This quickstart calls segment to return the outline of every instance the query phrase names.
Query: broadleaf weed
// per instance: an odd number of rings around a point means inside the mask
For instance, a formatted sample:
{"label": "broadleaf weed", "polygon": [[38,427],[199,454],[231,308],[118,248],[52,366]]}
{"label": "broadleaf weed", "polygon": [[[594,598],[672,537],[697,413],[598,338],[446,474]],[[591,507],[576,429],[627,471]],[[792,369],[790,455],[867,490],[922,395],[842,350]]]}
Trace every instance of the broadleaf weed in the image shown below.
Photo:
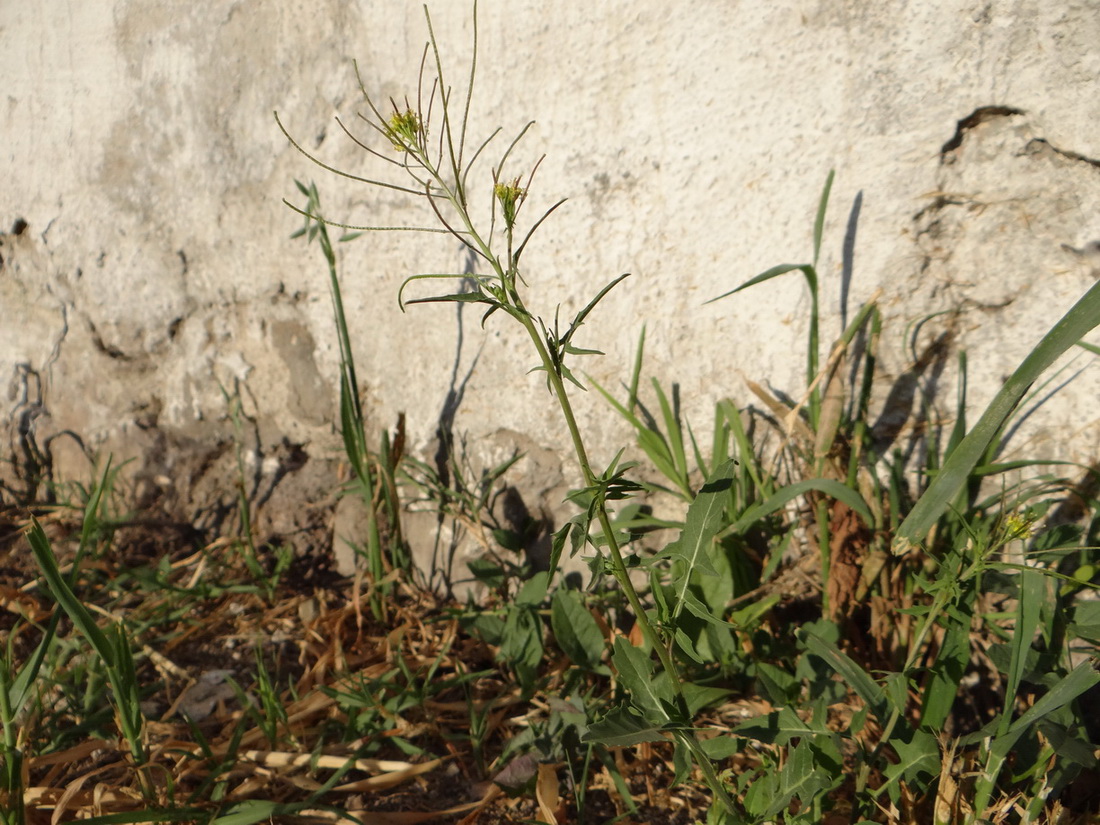
{"label": "broadleaf weed", "polygon": [[[632,581],[607,503],[629,497],[640,486],[624,477],[629,466],[619,466],[617,457],[602,474],[590,464],[587,444],[576,420],[567,385],[584,388],[568,364],[574,356],[597,354],[596,350],[577,346],[572,338],[597,305],[626,275],[619,276],[596,293],[563,332],[556,316],[552,327],[527,307],[522,293],[526,282],[520,266],[522,254],[535,231],[563,203],[559,201],[532,222],[523,238],[517,237],[517,222],[527,200],[538,164],[531,170],[522,186],[520,176],[506,177],[503,171],[511,153],[530,126],[524,127],[504,152],[492,170],[493,207],[488,228],[479,228],[470,208],[469,167],[464,165],[469,105],[473,92],[473,69],[466,90],[461,119],[456,123],[456,107],[444,73],[428,14],[429,51],[435,63],[429,101],[417,100],[416,108],[394,104],[392,115],[385,116],[360,82],[366,103],[375,118],[370,125],[398,150],[399,160],[374,150],[367,151],[401,169],[414,183],[410,186],[387,183],[383,185],[422,197],[444,230],[462,243],[492,274],[429,274],[408,276],[397,295],[402,306],[427,302],[478,303],[488,306],[482,322],[499,311],[521,325],[538,359],[534,369],[545,374],[547,386],[558,404],[581,470],[588,522],[579,526],[586,539],[593,524],[599,528],[599,539],[588,544],[605,563],[624,594],[649,648],[656,653],[667,676],[668,701],[678,719],[672,735],[694,754],[714,794],[735,810],[711,765],[699,747],[687,713],[687,703],[676,663],[671,654],[671,633],[652,623]],[[513,610],[506,621],[504,642],[522,683],[531,684],[527,668],[541,660],[541,621],[537,633],[525,610]],[[472,291],[406,299],[403,291],[414,282],[441,279],[472,283]],[[308,210],[299,210],[309,220],[324,220]],[[440,135],[437,148],[429,140],[430,132]],[[308,157],[314,158],[287,134],[288,139]],[[473,156],[475,160],[492,139],[492,135]],[[438,122],[430,122],[438,102]],[[554,542],[558,554],[564,539]],[[497,238],[498,217],[503,238]]]}

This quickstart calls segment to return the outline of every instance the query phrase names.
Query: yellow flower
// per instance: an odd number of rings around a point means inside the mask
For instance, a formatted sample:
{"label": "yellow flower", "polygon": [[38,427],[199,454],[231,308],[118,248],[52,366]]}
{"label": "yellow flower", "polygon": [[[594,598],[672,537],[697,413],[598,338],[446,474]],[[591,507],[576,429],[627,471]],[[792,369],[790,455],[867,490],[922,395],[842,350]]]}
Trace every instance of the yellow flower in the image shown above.
{"label": "yellow flower", "polygon": [[1030,513],[1021,513],[1017,512],[1009,515],[1006,520],[1005,525],[1005,540],[1008,541],[1020,539],[1025,540],[1029,538],[1033,535],[1033,526],[1036,518]]}
{"label": "yellow flower", "polygon": [[386,125],[387,134],[397,151],[410,151],[411,147],[416,147],[421,136],[422,124],[420,116],[411,109],[407,109],[403,112],[396,110]]}
{"label": "yellow flower", "polygon": [[510,183],[496,183],[494,187],[494,193],[501,207],[506,227],[511,230],[515,223],[518,207],[526,195],[526,190],[519,186],[519,177]]}

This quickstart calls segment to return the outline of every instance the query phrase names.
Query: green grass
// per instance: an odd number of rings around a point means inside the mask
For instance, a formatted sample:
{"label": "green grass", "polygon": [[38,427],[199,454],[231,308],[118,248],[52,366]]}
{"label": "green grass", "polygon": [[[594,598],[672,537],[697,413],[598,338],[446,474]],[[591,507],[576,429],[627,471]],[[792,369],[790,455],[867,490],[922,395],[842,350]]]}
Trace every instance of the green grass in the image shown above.
{"label": "green grass", "polygon": [[[577,358],[599,354],[579,333],[597,334],[599,302],[623,277],[593,289],[593,299],[567,323],[527,305],[523,251],[561,202],[528,221],[534,172],[519,176],[507,163],[526,126],[483,173],[498,132],[476,145],[468,121],[475,71],[458,97],[445,80],[430,23],[418,101],[382,109],[363,91],[371,135],[351,137],[396,178],[353,178],[422,199],[426,226],[462,242],[480,262],[476,274],[413,273],[398,293],[404,306],[443,301],[481,310],[484,323],[516,323],[531,345],[514,370],[519,395],[533,362],[570,432],[579,485],[568,497],[575,514],[555,532],[549,572],[522,558],[523,535],[498,523],[492,504],[515,460],[479,469],[453,444],[445,468],[404,456],[401,436],[374,439],[362,406],[335,250],[316,185],[299,183],[305,236],[323,252],[341,361],[339,422],[352,481],[342,491],[362,498],[369,515],[359,577],[306,587],[288,552],[257,543],[241,463],[239,533],[168,557],[133,559],[118,542],[120,496],[110,464],[67,510],[31,507],[24,521],[30,564],[4,572],[0,649],[0,817],[9,824],[83,818],[98,822],[409,821],[727,823],[1068,823],[1096,821],[1097,738],[1098,472],[1039,456],[1002,460],[1018,409],[1053,362],[1100,321],[1100,286],[1089,290],[1045,335],[971,427],[965,354],[958,353],[954,403],[933,394],[921,371],[948,350],[913,345],[916,394],[908,428],[881,424],[890,388],[876,370],[881,341],[910,331],[890,329],[873,299],[826,345],[818,267],[833,175],[825,183],[814,218],[809,263],[775,265],[714,299],[728,300],[786,274],[800,273],[811,296],[803,385],[770,391],[762,379],[706,411],[681,409],[679,387],[645,379],[645,332],[619,386],[598,386],[577,367]],[[408,508],[435,510],[441,522],[476,538],[486,555],[446,580],[477,579],[484,595],[461,602],[423,586],[440,572],[413,569],[401,525]],[[570,394],[588,385],[637,436],[606,468],[592,467]],[[585,587],[555,575],[563,553],[583,556],[592,573]],[[419,289],[465,279],[470,291],[422,293]],[[474,202],[493,204],[487,227],[474,220]],[[702,414],[713,423],[700,435],[685,423]]]}

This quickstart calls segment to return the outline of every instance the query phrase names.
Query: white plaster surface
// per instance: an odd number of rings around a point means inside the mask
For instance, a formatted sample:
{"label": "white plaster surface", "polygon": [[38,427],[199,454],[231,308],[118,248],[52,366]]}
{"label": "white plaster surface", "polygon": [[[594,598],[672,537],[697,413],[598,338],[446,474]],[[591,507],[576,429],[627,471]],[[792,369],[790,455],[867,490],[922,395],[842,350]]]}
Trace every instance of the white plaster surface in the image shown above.
{"label": "white plaster surface", "polygon": [[[531,305],[549,319],[560,302],[564,319],[618,273],[633,273],[593,315],[577,341],[607,353],[582,365],[605,387],[626,379],[640,326],[648,327],[647,373],[680,383],[685,411],[703,432],[720,397],[750,403],[744,376],[795,393],[801,379],[808,296],[797,273],[711,305],[704,302],[777,263],[808,260],[816,201],[829,168],[837,171],[820,264],[824,338],[839,332],[843,240],[855,203],[860,203],[847,316],[878,288],[883,290],[887,379],[907,368],[906,324],[931,313],[952,312],[956,344],[970,352],[972,405],[979,407],[1053,322],[1094,282],[1089,263],[1064,249],[1100,238],[1100,9],[1094,1],[952,0],[901,4],[824,0],[556,3],[482,0],[472,138],[477,142],[500,124],[508,135],[536,120],[506,172],[518,174],[544,153],[526,215],[568,196],[526,255]],[[172,478],[180,449],[232,438],[223,389],[240,392],[262,452],[285,439],[318,459],[336,456],[337,356],[325,268],[318,249],[288,238],[301,222],[280,200],[301,201],[293,179],[317,181],[327,215],[356,224],[421,224],[430,220],[421,203],[328,174],[291,148],[275,125],[273,110],[304,147],[334,166],[365,176],[388,174],[342,134],[332,116],[350,123],[364,110],[351,62],[358,59],[368,91],[379,98],[412,96],[427,29],[419,2],[48,0],[0,4],[0,181],[0,256],[0,362],[12,423],[27,407],[21,375],[41,375],[40,432],[72,429],[90,449],[138,459],[151,476]],[[520,431],[564,458],[566,484],[576,481],[560,421],[518,333],[498,317],[480,331],[477,312],[463,312],[462,339],[453,306],[397,308],[397,286],[414,272],[462,271],[465,259],[459,244],[440,235],[369,234],[339,249],[346,299],[371,421],[382,429],[406,412],[410,453],[428,456],[453,374],[468,380],[453,426],[486,456],[494,456],[493,433]],[[1019,448],[1079,461],[1094,461],[1100,436],[1095,356],[1078,354],[1072,368],[1084,371],[1026,423]],[[460,89],[468,71],[472,29],[469,3],[440,1],[430,8],[451,85]],[[577,397],[580,420],[605,462],[630,435],[594,391]],[[487,204],[492,183],[485,164],[480,186]],[[991,116],[958,127],[980,108]],[[925,344],[947,323],[931,322]]]}

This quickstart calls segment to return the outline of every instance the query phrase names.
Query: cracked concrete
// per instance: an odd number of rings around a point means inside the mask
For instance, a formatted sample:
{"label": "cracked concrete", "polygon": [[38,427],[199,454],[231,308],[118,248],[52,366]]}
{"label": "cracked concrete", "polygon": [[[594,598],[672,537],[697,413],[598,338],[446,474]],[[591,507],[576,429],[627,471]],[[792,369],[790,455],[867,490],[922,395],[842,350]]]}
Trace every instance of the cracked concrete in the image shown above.
{"label": "cracked concrete", "polygon": [[[527,252],[533,301],[548,317],[560,301],[564,318],[622,271],[633,273],[590,318],[578,343],[608,353],[582,366],[609,389],[625,380],[642,323],[648,328],[648,373],[680,384],[687,414],[703,432],[718,398],[750,402],[743,376],[797,389],[808,303],[802,281],[787,278],[711,305],[704,302],[777,263],[808,259],[815,203],[828,168],[838,170],[821,263],[824,335],[832,337],[856,306],[881,287],[887,317],[884,382],[913,369],[905,325],[928,316],[912,349],[922,353],[946,332],[971,354],[971,402],[978,408],[1051,323],[1094,281],[1088,245],[1100,238],[1100,48],[1100,18],[1088,4],[953,0],[895,8],[798,0],[766,4],[696,3],[688,14],[657,4],[565,2],[552,15],[532,0],[482,0],[478,87],[472,112],[476,134],[538,121],[516,155],[515,171],[544,154],[532,206],[570,197]],[[236,494],[235,438],[226,393],[239,393],[251,431],[252,486],[272,535],[320,535],[339,459],[336,419],[338,359],[324,264],[316,247],[288,239],[300,222],[280,201],[298,197],[293,180],[318,181],[326,214],[356,223],[413,224],[425,219],[408,200],[325,174],[287,146],[271,118],[276,108],[295,137],[334,166],[368,174],[374,167],[332,122],[335,111],[351,122],[360,106],[350,59],[359,59],[368,88],[381,99],[410,92],[426,34],[419,4],[319,0],[309,11],[228,0],[198,0],[185,8],[118,0],[12,6],[3,17],[0,75],[7,80],[0,130],[6,195],[0,216],[0,382],[7,388],[0,490],[4,505],[25,494],[34,463],[48,460],[53,478],[87,481],[91,455],[127,460],[136,496],[215,532],[228,517]],[[550,498],[577,481],[561,425],[515,329],[436,306],[397,310],[396,286],[413,272],[464,271],[462,251],[438,236],[369,235],[338,249],[366,408],[376,432],[407,414],[408,454],[432,462],[442,431],[466,438],[474,459],[487,467],[522,432],[540,461],[513,479],[529,510],[561,521],[570,511]],[[1019,448],[1085,462],[1096,460],[1098,369],[1082,353],[1069,369],[1080,374],[1027,422]],[[464,76],[471,29],[466,3],[439,3],[432,11],[451,78]],[[632,437],[594,392],[578,396],[578,415],[602,463]],[[42,397],[27,396],[35,375]]]}

